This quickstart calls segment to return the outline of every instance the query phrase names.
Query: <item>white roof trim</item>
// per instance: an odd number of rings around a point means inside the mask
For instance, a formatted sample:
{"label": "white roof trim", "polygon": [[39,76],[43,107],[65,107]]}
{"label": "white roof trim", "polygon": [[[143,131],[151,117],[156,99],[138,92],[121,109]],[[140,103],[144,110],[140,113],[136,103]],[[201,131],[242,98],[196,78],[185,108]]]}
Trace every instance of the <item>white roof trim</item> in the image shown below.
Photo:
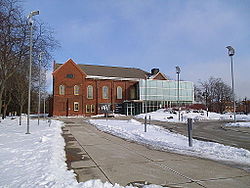
{"label": "white roof trim", "polygon": [[158,72],[158,73],[149,77],[149,79],[153,79],[160,74],[167,80],[169,80],[165,75],[164,73],[160,72]]}
{"label": "white roof trim", "polygon": [[98,76],[89,75],[85,78],[98,79],[113,80],[128,80],[135,81],[139,81],[142,79],[136,78],[128,78],[116,77],[112,77]]}

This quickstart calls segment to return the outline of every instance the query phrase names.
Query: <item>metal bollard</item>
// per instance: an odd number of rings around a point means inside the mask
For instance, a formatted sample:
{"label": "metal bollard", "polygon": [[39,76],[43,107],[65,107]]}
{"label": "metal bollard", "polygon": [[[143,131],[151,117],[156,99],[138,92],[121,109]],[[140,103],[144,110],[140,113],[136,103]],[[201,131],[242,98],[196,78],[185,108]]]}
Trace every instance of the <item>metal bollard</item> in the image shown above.
{"label": "metal bollard", "polygon": [[49,118],[48,120],[49,128],[51,125],[51,118]]}
{"label": "metal bollard", "polygon": [[187,119],[188,129],[188,133],[189,147],[192,147],[193,143],[192,142],[192,125],[193,123],[191,118],[189,118]]}
{"label": "metal bollard", "polygon": [[149,115],[149,123],[148,123],[150,126],[151,122],[151,115]]}
{"label": "metal bollard", "polygon": [[145,116],[145,121],[144,125],[145,123],[144,128],[144,132],[147,132],[147,116]]}

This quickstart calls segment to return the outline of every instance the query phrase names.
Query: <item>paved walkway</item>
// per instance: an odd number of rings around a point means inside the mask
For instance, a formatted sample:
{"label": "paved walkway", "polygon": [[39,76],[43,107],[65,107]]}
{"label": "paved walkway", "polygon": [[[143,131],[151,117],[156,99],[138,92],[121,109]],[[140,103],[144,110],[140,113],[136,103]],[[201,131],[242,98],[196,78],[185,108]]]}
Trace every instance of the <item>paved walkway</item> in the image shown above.
{"label": "paved walkway", "polygon": [[68,167],[74,170],[77,175],[78,181],[85,181],[91,179],[99,179],[113,183],[117,183],[121,185],[126,185],[133,182],[147,182],[172,187],[191,187],[195,188],[202,187],[229,188],[245,188],[250,187],[250,173],[239,169],[230,167],[213,161],[187,156],[153,150],[145,146],[136,144],[102,132],[80,119],[63,119],[67,126],[63,130],[66,143],[66,151]]}

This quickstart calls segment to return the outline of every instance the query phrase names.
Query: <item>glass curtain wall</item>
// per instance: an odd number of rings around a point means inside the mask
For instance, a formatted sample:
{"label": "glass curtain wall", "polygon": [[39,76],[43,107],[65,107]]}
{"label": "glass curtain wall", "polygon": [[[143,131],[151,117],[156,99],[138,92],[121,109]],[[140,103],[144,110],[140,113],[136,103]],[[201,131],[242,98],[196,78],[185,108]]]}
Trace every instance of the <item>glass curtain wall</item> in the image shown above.
{"label": "glass curtain wall", "polygon": [[[142,112],[145,113],[152,111],[154,111],[160,108],[167,107],[173,107],[177,105],[178,97],[178,82],[174,80],[140,80],[139,83],[139,100],[140,100],[144,101],[142,105]],[[192,104],[194,99],[194,87],[192,82],[188,81],[180,81],[179,96],[179,98],[181,106],[187,105],[188,104]]]}

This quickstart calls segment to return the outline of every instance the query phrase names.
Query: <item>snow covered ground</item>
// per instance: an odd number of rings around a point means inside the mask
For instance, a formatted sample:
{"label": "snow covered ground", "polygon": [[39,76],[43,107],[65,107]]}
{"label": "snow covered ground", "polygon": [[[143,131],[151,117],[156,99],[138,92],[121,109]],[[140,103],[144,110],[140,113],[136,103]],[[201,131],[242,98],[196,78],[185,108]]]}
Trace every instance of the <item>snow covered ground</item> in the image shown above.
{"label": "snow covered ground", "polygon": [[144,125],[136,120],[98,120],[90,119],[90,123],[94,125],[101,130],[123,138],[148,145],[149,145],[155,148],[171,151],[178,153],[196,156],[215,160],[228,161],[238,164],[241,164],[249,166],[250,164],[250,151],[233,147],[223,145],[218,143],[201,141],[193,139],[193,147],[188,147],[188,138],[180,134],[173,133],[167,130],[157,126],[153,125],[148,125],[147,132],[144,132]]}
{"label": "snow covered ground", "polygon": [[224,125],[227,127],[239,127],[250,128],[250,122],[237,122],[235,123],[228,123]]}
{"label": "snow covered ground", "polygon": [[[62,135],[61,137],[63,122],[53,120],[49,128],[49,123],[41,119],[39,127],[36,120],[31,120],[30,129],[31,134],[25,134],[26,130],[26,123],[23,117],[23,125],[19,126],[17,119],[12,119],[8,118],[0,123],[0,187],[27,187],[31,188],[44,187],[59,187],[57,188],[68,187],[76,188],[84,187],[88,188],[92,187],[97,188],[101,187],[110,188],[123,188],[117,184],[113,185],[108,182],[104,183],[99,180],[90,180],[86,182],[80,183],[76,181],[74,172],[67,169],[64,147],[65,143]],[[192,148],[188,147],[187,137],[177,134],[172,133],[159,127],[152,125],[147,126],[148,132],[144,133],[144,125],[134,120],[95,120],[93,119],[89,121],[102,130],[130,140],[149,145],[159,149],[164,149],[180,153],[218,160],[229,161],[242,164],[250,165],[250,152],[246,150],[222,145],[217,143],[205,142],[194,140]],[[161,187],[156,185],[151,185],[143,187]]]}
{"label": "snow covered ground", "polygon": [[[185,123],[186,121],[187,123],[187,118],[191,118],[195,120],[233,120],[233,113],[221,114],[213,112],[209,112],[207,117],[207,112],[205,111],[190,111],[192,112],[181,111],[181,122]],[[179,122],[178,117],[178,112],[175,114],[165,110],[166,109],[160,109],[154,112],[147,113],[148,117],[150,115],[152,120],[164,121],[171,122]],[[236,117],[237,120],[250,121],[250,115],[241,115],[237,114]],[[140,114],[134,117],[138,118],[145,118],[145,115],[147,114]]]}
{"label": "snow covered ground", "polygon": [[[59,121],[52,120],[51,127],[46,121],[40,120],[40,126],[37,125],[37,120],[31,120],[30,125],[30,130],[31,134],[26,134],[26,122],[23,120],[23,125],[19,126],[17,119],[12,120],[9,117],[0,123],[0,187],[20,187],[37,188],[41,187],[66,188],[117,188],[123,188],[117,184],[113,185],[108,182],[104,183],[99,180],[91,180],[82,183],[78,183],[75,178],[75,174],[71,171],[67,170],[67,168],[64,148],[65,144],[63,137],[61,136],[63,123]],[[152,188],[162,187],[155,185],[143,186],[145,187]]]}

